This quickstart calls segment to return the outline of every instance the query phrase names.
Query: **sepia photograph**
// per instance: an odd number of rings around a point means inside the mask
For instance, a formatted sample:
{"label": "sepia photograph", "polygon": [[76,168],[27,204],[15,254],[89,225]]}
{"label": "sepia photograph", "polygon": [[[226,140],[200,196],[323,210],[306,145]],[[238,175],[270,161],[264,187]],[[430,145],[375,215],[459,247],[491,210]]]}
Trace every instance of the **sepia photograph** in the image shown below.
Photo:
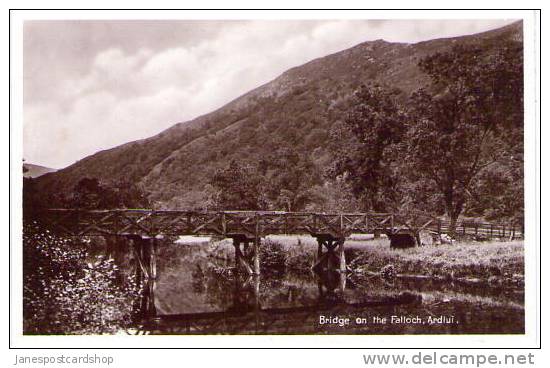
{"label": "sepia photograph", "polygon": [[22,101],[21,214],[21,264],[11,264],[22,272],[21,335],[118,335],[130,340],[136,335],[479,335],[524,336],[526,332],[526,247],[538,247],[526,224],[526,178],[524,130],[533,131],[534,121],[525,119],[524,20],[520,18],[422,19],[421,12],[393,19],[382,19],[194,19],[59,19],[29,19],[22,21]]}

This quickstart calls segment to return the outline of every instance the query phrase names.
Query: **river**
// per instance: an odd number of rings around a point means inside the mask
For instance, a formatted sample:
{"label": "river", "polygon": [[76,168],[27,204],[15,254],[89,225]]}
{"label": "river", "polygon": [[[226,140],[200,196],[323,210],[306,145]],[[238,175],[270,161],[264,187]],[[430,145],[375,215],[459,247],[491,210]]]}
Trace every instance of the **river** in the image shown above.
{"label": "river", "polygon": [[[385,280],[380,277],[357,274],[341,275],[335,272],[319,274],[289,270],[278,272],[264,271],[260,277],[251,277],[233,272],[233,260],[213,258],[208,242],[168,244],[164,242],[158,248],[157,280],[147,285],[142,302],[142,312],[132,333],[151,334],[524,334],[524,294],[522,289],[507,289],[485,285],[467,285],[445,281],[406,279]],[[315,251],[312,247],[311,258]]]}

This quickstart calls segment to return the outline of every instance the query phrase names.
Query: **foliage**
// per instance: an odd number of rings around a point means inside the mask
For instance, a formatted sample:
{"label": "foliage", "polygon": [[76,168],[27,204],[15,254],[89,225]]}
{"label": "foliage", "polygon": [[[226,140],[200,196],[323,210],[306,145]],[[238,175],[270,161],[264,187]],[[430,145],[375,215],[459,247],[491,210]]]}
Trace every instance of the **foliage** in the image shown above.
{"label": "foliage", "polygon": [[320,184],[320,181],[317,168],[307,155],[302,155],[294,148],[283,145],[273,153],[268,155],[259,161],[259,175],[264,178],[264,186],[267,198],[270,208],[274,209],[290,211],[296,211],[303,210],[310,203],[318,199],[312,188],[316,185]]}
{"label": "foliage", "polygon": [[287,255],[281,243],[274,241],[270,239],[267,239],[262,242],[260,249],[260,259],[262,272],[284,271],[286,266],[286,261]]}
{"label": "foliage", "polygon": [[23,241],[23,311],[24,323],[23,330],[25,334],[111,334],[129,326],[131,322],[133,303],[139,294],[139,287],[133,277],[129,277],[123,285],[118,282],[120,271],[111,259],[103,257],[89,257],[87,241],[57,237],[46,230],[42,230],[35,224],[28,224],[24,226]]}
{"label": "foliage", "polygon": [[380,270],[380,276],[383,278],[391,280],[391,279],[395,278],[396,274],[395,268],[394,265],[390,264],[389,264],[385,266]]}
{"label": "foliage", "polygon": [[114,182],[102,182],[96,178],[85,177],[80,179],[72,189],[65,192],[56,192],[42,191],[39,186],[37,179],[24,178],[23,183],[23,202],[24,212],[27,219],[33,219],[33,211],[40,208],[56,208],[103,209],[128,208],[149,208],[150,204],[146,193],[141,185],[132,183],[126,180],[121,180]]}
{"label": "foliage", "polygon": [[312,188],[312,195],[316,200],[310,205],[308,209],[320,212],[345,213],[360,212],[363,207],[358,199],[354,195],[351,189],[351,185],[341,178],[337,177],[332,180],[328,180],[321,186],[316,186]]}
{"label": "foliage", "polygon": [[483,216],[489,221],[501,221],[504,219],[508,220],[511,225],[522,225],[524,221],[524,189],[523,160],[511,157],[509,162],[505,165],[496,165],[483,171],[475,182],[470,191],[471,197],[465,209],[465,215],[473,217],[478,217]]}
{"label": "foliage", "polygon": [[[431,276],[445,278],[472,278],[487,281],[491,278],[496,278],[504,284],[516,285],[523,279],[524,269],[524,241],[501,242],[497,241],[484,242],[466,241],[453,244],[424,246],[397,250],[390,248],[389,240],[383,237],[378,239],[353,238],[346,240],[345,254],[348,266],[358,273],[369,271],[366,273],[403,274]],[[285,236],[281,235],[268,238],[261,244],[267,248],[262,251],[261,257],[268,257],[272,265],[280,265],[284,256],[284,266],[285,272],[309,273],[317,247],[315,238],[308,236]],[[216,256],[226,255],[228,260],[232,258],[233,252],[231,244],[226,242],[225,247],[218,247],[215,252]],[[262,272],[269,270],[262,265]]]}
{"label": "foliage", "polygon": [[149,202],[143,192],[138,186],[126,181],[120,181],[111,185],[103,184],[96,178],[91,178],[85,177],[80,180],[73,189],[72,195],[68,200],[68,207],[87,209],[101,209],[124,208],[145,208],[149,207]]}
{"label": "foliage", "polygon": [[256,173],[255,168],[249,165],[241,164],[232,160],[228,167],[217,171],[212,180],[212,185],[214,188],[212,202],[215,203],[216,208],[234,210],[256,210],[264,208],[264,194],[261,189],[261,183],[260,179]]}
{"label": "foliage", "polygon": [[235,210],[255,210],[264,209],[295,211],[302,210],[318,197],[312,187],[319,182],[316,168],[312,162],[291,148],[284,146],[259,161],[257,165],[239,162],[232,160],[226,168],[218,169],[205,189],[209,194],[209,203],[212,203],[214,208]]}
{"label": "foliage", "polygon": [[364,242],[349,245],[361,250],[359,255],[351,265],[359,272],[367,270],[373,272],[383,271],[388,265],[392,265],[396,274],[419,275],[430,276],[449,279],[458,278],[473,278],[485,281],[496,278],[502,283],[512,285],[517,285],[519,280],[523,280],[524,270],[524,245],[522,241],[512,242],[487,242],[482,244],[475,242],[463,242],[458,245],[438,245],[410,248],[397,251],[390,249],[387,243],[383,245],[370,242]]}
{"label": "foliage", "polygon": [[[355,103],[339,131],[333,131],[334,136],[347,136],[351,146],[334,151],[334,162],[328,173],[333,176],[340,176],[351,184],[355,194],[363,199],[365,208],[380,211],[394,211],[398,209],[400,213],[419,209],[438,214],[444,212],[451,219],[451,229],[465,209],[476,208],[479,215],[517,217],[513,212],[523,209],[523,198],[513,184],[522,179],[523,145],[523,102],[521,45],[510,43],[493,54],[487,54],[485,49],[457,44],[448,51],[431,55],[420,61],[419,66],[431,79],[430,89],[420,89],[412,94],[406,104],[400,103],[397,93],[376,85],[362,87],[354,97]],[[495,188],[491,188],[489,178],[495,178],[491,170],[507,173]],[[479,198],[484,196],[489,200],[480,202]]]}
{"label": "foliage", "polygon": [[395,176],[394,166],[402,162],[400,158],[395,155],[395,147],[400,143],[405,132],[407,117],[406,113],[401,109],[396,101],[397,92],[385,89],[377,84],[370,86],[362,86],[356,93],[354,97],[355,104],[348,114],[343,125],[331,132],[335,141],[340,142],[345,138],[348,144],[344,146],[339,145],[334,152],[334,159],[333,164],[327,171],[328,176],[336,177],[340,176],[350,184],[354,194],[362,200],[364,209],[379,211],[387,210],[388,203],[398,201],[396,194],[398,190],[399,178]]}
{"label": "foliage", "polygon": [[[452,221],[456,220],[473,197],[471,193],[474,187],[482,188],[478,184],[482,174],[499,163],[500,167],[510,165],[510,156],[523,157],[523,98],[522,47],[516,43],[502,46],[496,54],[487,56],[481,48],[456,45],[448,52],[435,54],[420,61],[420,68],[429,75],[433,83],[441,89],[440,93],[420,90],[411,96],[412,121],[409,125],[406,137],[407,144],[402,151],[408,163],[405,169],[406,175],[413,180],[429,181],[442,197],[446,213]],[[523,199],[521,195],[515,205],[523,208]]]}

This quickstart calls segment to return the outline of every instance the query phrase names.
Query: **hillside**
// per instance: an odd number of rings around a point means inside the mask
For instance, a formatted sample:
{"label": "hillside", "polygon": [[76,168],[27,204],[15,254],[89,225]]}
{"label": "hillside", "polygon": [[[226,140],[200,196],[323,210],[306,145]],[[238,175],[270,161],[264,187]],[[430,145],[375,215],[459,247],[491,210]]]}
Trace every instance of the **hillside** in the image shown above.
{"label": "hillside", "polygon": [[425,56],[448,49],[457,42],[480,45],[490,55],[504,39],[522,42],[522,23],[518,22],[502,28],[476,35],[427,41],[414,44],[391,43],[380,40],[362,43],[349,49],[317,59],[287,71],[274,80],[247,93],[217,110],[187,122],[181,122],[153,137],[129,143],[91,155],[62,170],[44,175],[37,179],[37,186],[43,193],[62,193],[71,189],[82,177],[95,177],[105,182],[128,181],[139,183],[149,194],[149,198],[156,208],[187,208],[199,206],[205,199],[205,189],[217,169],[225,167],[233,160],[255,163],[267,161],[265,175],[278,175],[268,162],[290,150],[307,169],[306,175],[316,178],[311,185],[323,186],[324,179],[321,174],[328,162],[328,146],[337,142],[329,142],[329,133],[332,127],[344,118],[354,92],[362,83],[377,83],[399,89],[403,97],[428,84],[428,78],[420,72],[417,63]]}
{"label": "hillside", "polygon": [[26,163],[23,164],[24,169],[24,173],[23,174],[24,178],[36,178],[48,173],[54,172],[57,170],[55,169],[54,169],[38,165]]}

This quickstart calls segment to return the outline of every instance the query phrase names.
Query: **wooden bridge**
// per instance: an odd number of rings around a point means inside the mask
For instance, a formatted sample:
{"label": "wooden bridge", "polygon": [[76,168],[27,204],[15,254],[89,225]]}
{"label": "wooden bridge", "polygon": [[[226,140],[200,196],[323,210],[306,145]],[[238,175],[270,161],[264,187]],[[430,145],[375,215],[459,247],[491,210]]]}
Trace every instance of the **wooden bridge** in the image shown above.
{"label": "wooden bridge", "polygon": [[[449,231],[450,223],[424,214],[409,214],[407,218],[391,213],[343,213],[339,214],[266,211],[224,211],[210,212],[167,210],[135,210],[129,209],[103,210],[49,209],[38,212],[38,217],[43,224],[53,231],[65,236],[117,236],[126,237],[133,240],[143,273],[146,278],[154,278],[156,274],[156,240],[165,236],[193,235],[198,236],[216,236],[233,239],[235,250],[236,266],[249,274],[260,274],[260,244],[263,237],[276,234],[309,234],[318,240],[318,248],[315,269],[336,269],[343,273],[347,271],[344,250],[344,240],[352,234],[374,234],[385,233],[392,241],[396,238],[405,236],[418,242],[420,231],[428,231],[434,234],[443,234]],[[524,236],[519,228],[463,221],[457,224],[456,233],[474,235],[486,238],[516,238]]]}

